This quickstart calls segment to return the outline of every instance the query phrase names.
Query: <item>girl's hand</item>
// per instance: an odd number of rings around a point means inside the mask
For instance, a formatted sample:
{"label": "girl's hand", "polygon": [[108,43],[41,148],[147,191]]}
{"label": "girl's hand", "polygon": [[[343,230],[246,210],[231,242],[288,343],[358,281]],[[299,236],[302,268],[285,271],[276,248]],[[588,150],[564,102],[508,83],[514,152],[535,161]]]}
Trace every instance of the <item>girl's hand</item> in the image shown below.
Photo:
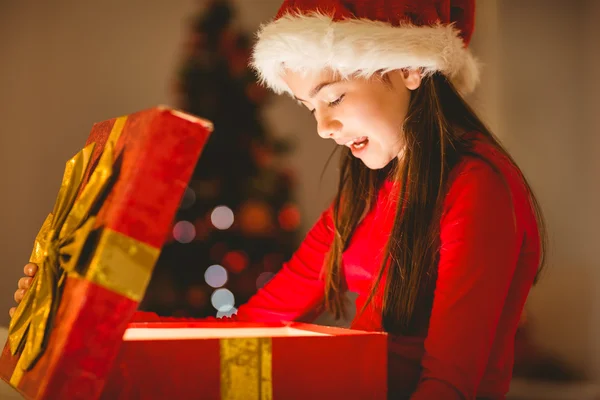
{"label": "girl's hand", "polygon": [[[14,294],[14,298],[17,303],[20,303],[24,296],[26,292],[29,288],[38,269],[37,265],[32,263],[28,263],[24,268],[24,273],[26,276],[21,278],[18,282],[18,288]],[[16,310],[16,306],[9,309],[9,314],[11,318]]]}

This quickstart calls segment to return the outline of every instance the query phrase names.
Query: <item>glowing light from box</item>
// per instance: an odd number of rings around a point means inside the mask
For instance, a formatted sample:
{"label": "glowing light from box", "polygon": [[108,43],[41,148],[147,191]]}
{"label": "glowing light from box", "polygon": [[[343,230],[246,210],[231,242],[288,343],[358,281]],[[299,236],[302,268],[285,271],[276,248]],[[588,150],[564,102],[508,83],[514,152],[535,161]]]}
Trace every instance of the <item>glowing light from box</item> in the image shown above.
{"label": "glowing light from box", "polygon": [[233,315],[237,313],[237,308],[233,307],[232,307],[229,311],[225,312],[218,311],[216,315],[217,318],[227,317],[231,317]]}
{"label": "glowing light from box", "polygon": [[228,278],[227,272],[225,268],[220,265],[210,265],[205,272],[205,280],[208,285],[214,288],[218,288],[222,286],[227,282]]}
{"label": "glowing light from box", "polygon": [[188,221],[178,221],[174,226],[173,231],[173,235],[174,239],[181,243],[189,243],[194,240],[196,233],[194,225]]}
{"label": "glowing light from box", "polygon": [[234,216],[233,212],[229,207],[225,206],[218,206],[212,211],[211,216],[211,222],[216,228],[221,230],[225,230],[231,227],[234,221]]}
{"label": "glowing light from box", "polygon": [[196,195],[193,189],[189,187],[187,187],[182,197],[180,204],[180,209],[187,209],[189,208],[195,203],[196,199]]}
{"label": "glowing light from box", "polygon": [[259,289],[263,287],[266,283],[272,279],[275,274],[271,272],[264,272],[259,275],[259,276],[256,281],[257,289]]}
{"label": "glowing light from box", "polygon": [[211,297],[211,303],[215,309],[221,312],[227,312],[234,308],[235,302],[234,296],[232,292],[225,288],[221,288],[214,291]]}

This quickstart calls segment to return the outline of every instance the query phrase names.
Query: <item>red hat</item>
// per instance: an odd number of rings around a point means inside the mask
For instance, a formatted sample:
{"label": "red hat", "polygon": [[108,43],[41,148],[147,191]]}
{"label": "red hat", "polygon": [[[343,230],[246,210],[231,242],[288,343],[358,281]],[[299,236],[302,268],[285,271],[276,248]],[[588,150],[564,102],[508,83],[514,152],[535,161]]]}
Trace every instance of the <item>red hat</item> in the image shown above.
{"label": "red hat", "polygon": [[479,79],[478,63],[467,47],[473,31],[474,24],[475,0],[285,0],[274,20],[261,27],[257,35],[258,40],[253,51],[252,65],[258,73],[261,81],[278,93],[291,92],[280,76],[285,68],[296,71],[317,71],[327,67],[346,77],[353,75],[368,77],[379,71],[388,71],[404,68],[422,68],[425,74],[430,74],[438,71],[446,75],[459,91],[467,93],[474,89]]}

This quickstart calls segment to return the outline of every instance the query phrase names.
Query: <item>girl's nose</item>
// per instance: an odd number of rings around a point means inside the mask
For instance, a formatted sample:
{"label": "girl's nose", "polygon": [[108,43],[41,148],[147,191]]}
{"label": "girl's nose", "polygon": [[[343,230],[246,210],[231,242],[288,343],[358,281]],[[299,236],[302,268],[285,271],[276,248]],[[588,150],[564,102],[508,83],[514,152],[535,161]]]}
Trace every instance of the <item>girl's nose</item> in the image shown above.
{"label": "girl's nose", "polygon": [[341,130],[342,126],[341,122],[339,120],[332,118],[323,117],[317,119],[317,131],[320,137],[327,139],[333,139],[335,140]]}

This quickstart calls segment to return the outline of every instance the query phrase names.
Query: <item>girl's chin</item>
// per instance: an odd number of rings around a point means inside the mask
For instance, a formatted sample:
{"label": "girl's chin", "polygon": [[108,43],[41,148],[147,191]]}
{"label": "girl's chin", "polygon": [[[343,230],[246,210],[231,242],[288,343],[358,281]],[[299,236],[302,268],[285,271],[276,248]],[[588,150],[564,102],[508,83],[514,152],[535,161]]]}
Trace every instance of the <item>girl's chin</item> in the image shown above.
{"label": "girl's chin", "polygon": [[367,168],[368,168],[372,170],[378,170],[383,168],[387,166],[393,159],[394,158],[388,159],[383,159],[381,158],[374,160],[367,158],[363,159],[361,159]]}

